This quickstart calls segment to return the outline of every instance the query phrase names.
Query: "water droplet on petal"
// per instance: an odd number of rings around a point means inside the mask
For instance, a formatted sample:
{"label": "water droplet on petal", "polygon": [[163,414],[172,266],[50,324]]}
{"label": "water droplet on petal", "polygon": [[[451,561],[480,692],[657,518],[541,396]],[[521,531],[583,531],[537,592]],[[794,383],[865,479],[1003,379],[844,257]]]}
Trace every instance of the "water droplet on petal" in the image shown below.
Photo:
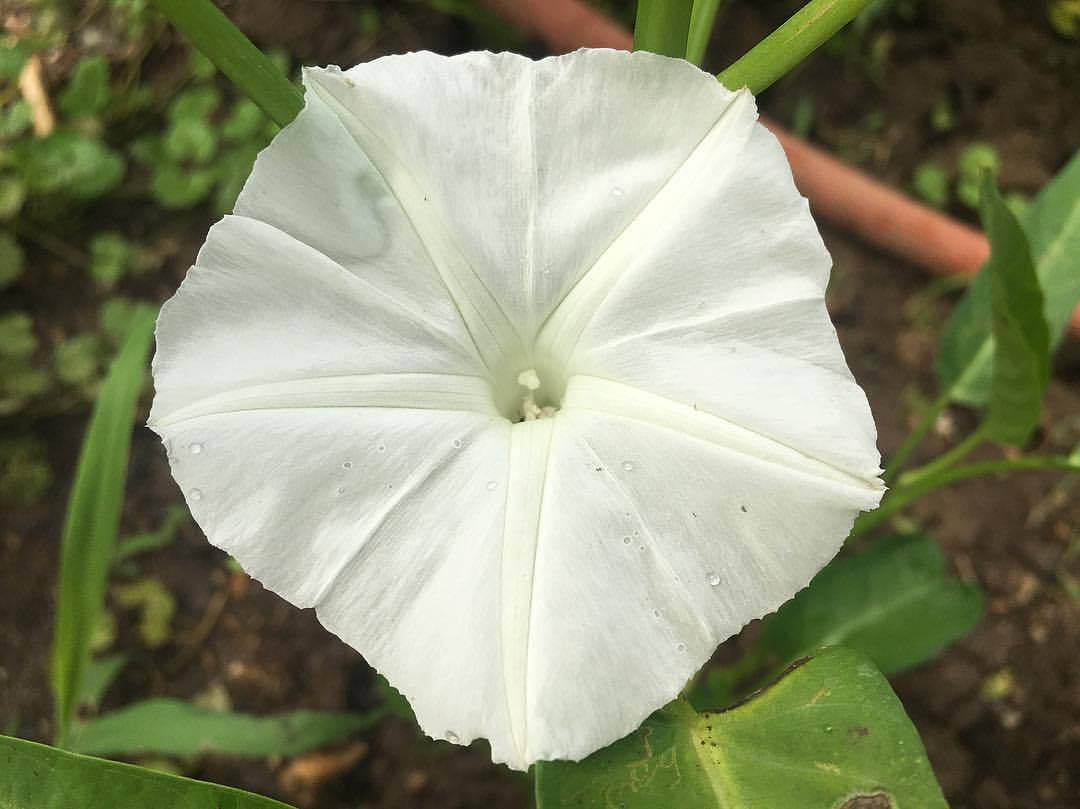
{"label": "water droplet on petal", "polygon": [[685,643],[680,642],[676,644],[676,650],[680,653],[684,653],[687,651],[687,647]]}
{"label": "water droplet on petal", "polygon": [[189,491],[188,496],[191,501],[199,501],[202,499],[203,495],[202,491],[198,488],[194,488]]}
{"label": "water droplet on petal", "polygon": [[614,186],[611,190],[611,195],[617,197],[621,197],[624,193],[624,189],[619,186]]}
{"label": "water droplet on petal", "polygon": [[707,573],[707,579],[709,584],[714,587],[718,586],[721,582],[721,578],[720,575],[714,572]]}
{"label": "water droplet on petal", "polygon": [[653,612],[653,616],[658,619],[660,618],[662,614],[660,610],[658,609],[654,609]]}
{"label": "water droplet on petal", "polygon": [[624,536],[623,536],[622,540],[623,544],[629,546],[632,542],[632,538],[628,535]]}
{"label": "water droplet on petal", "polygon": [[194,455],[200,454],[203,450],[203,445],[197,442],[193,443],[189,446],[189,452]]}
{"label": "water droplet on petal", "polygon": [[386,446],[383,444],[379,444],[376,448],[376,452],[382,453],[386,451]]}
{"label": "water droplet on petal", "polygon": [[454,744],[459,744],[460,740],[459,736],[455,732],[451,731],[447,731],[445,734],[445,739],[450,742]]}
{"label": "water droplet on petal", "polygon": [[642,552],[646,550],[646,546],[644,544],[640,544],[642,545],[639,545],[639,551],[643,551]]}
{"label": "water droplet on petal", "polygon": [[452,443],[452,444],[455,449],[459,449],[462,448],[463,444],[462,440],[458,439],[454,439]]}
{"label": "water droplet on petal", "polygon": [[346,490],[345,487],[338,487],[337,490],[337,494],[340,495],[344,494]]}
{"label": "water droplet on petal", "polygon": [[347,470],[352,468],[353,466],[353,462],[351,461],[345,461],[342,465],[343,469]]}
{"label": "water droplet on petal", "polygon": [[630,461],[623,461],[622,464],[622,468],[626,471],[634,471],[634,464]]}
{"label": "water droplet on petal", "polygon": [[488,491],[495,491],[498,487],[498,481],[492,480],[487,482],[486,487]]}

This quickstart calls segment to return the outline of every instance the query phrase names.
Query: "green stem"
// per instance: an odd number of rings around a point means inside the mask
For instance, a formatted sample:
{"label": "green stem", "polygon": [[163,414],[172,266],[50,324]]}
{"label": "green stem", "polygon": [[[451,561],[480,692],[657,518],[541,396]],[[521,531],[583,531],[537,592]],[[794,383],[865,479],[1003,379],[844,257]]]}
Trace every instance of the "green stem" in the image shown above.
{"label": "green stem", "polygon": [[877,510],[863,514],[856,521],[849,539],[871,530],[886,522],[910,504],[937,489],[973,478],[1005,472],[1054,470],[1080,473],[1080,459],[1061,456],[1036,456],[1017,459],[999,459],[946,469],[919,479],[909,485],[896,489]]}
{"label": "green stem", "polygon": [[724,0],[694,0],[690,20],[686,46],[686,60],[700,67],[703,61],[718,12]]}
{"label": "green stem", "polygon": [[717,76],[723,85],[732,89],[746,87],[756,94],[764,90],[802,61],[865,8],[872,0],[811,0],[775,31]]}
{"label": "green stem", "polygon": [[690,23],[692,0],[639,0],[637,10],[634,33],[634,49],[652,52],[672,57],[682,58],[686,52],[688,32]]}
{"label": "green stem", "polygon": [[303,93],[209,0],[151,0],[162,13],[249,98],[257,104],[278,125],[285,126],[295,118],[303,106]]}
{"label": "green stem", "polygon": [[898,483],[902,486],[912,485],[925,478],[934,476],[945,470],[954,466],[969,455],[986,441],[986,431],[985,422],[966,438],[954,447],[925,465],[900,476]]}
{"label": "green stem", "polygon": [[915,430],[910,434],[897,451],[889,459],[882,477],[886,483],[890,483],[902,469],[907,461],[933,427],[941,415],[947,408],[951,401],[951,390],[942,394],[927,410]]}

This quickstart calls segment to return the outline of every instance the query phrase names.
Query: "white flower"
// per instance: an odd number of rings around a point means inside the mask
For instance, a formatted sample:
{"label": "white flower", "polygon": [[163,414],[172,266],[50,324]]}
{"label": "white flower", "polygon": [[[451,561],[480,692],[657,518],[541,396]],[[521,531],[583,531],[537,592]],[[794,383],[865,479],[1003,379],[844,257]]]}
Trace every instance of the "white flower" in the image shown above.
{"label": "white flower", "polygon": [[687,63],[644,53],[583,51],[537,62],[511,54],[397,55],[352,68],[306,71],[307,107],[261,155],[232,216],[215,225],[182,287],[159,317],[152,425],[167,443],[174,475],[205,534],[269,587],[298,606],[315,607],[322,622],[361,653],[409,698],[426,733],[456,742],[490,738],[494,759],[522,769],[537,759],[580,758],[633,730],[649,713],[675,696],[721,641],[794,595],[838,550],[857,512],[875,507],[881,495],[874,427],[865,397],[846,367],[822,299],[831,262],[775,139],[759,124],[749,92],[733,93]]}

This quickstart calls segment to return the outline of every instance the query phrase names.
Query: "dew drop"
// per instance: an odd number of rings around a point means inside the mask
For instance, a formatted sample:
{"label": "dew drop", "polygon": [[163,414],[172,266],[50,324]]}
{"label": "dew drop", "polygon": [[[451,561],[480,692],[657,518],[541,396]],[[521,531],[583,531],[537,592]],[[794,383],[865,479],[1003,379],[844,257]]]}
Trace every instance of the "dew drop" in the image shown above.
{"label": "dew drop", "polygon": [[452,443],[452,444],[455,449],[459,449],[463,447],[463,443],[461,439],[454,439]]}
{"label": "dew drop", "polygon": [[642,545],[639,545],[639,551],[645,552],[644,551],[646,550],[646,546],[644,544],[640,544]]}
{"label": "dew drop", "polygon": [[685,643],[680,642],[676,644],[676,650],[680,653],[684,653],[687,651],[687,647]]}
{"label": "dew drop", "polygon": [[658,609],[654,609],[653,612],[653,616],[658,619],[661,618],[662,614],[660,610]]}
{"label": "dew drop", "polygon": [[632,538],[628,535],[624,536],[623,536],[622,540],[623,544],[629,546],[632,542]]}
{"label": "dew drop", "polygon": [[617,197],[621,197],[624,193],[624,189],[619,186],[614,186],[611,190],[611,195]]}
{"label": "dew drop", "polygon": [[622,461],[622,468],[626,471],[634,471],[634,464],[630,461]]}
{"label": "dew drop", "polygon": [[718,586],[721,582],[721,578],[720,575],[714,572],[707,573],[707,579],[709,584],[714,587]]}
{"label": "dew drop", "polygon": [[826,726],[824,729],[826,733],[829,733],[833,731],[833,727],[831,726]]}
{"label": "dew drop", "polygon": [[746,513],[748,512],[748,507],[745,505],[741,505],[740,508],[741,512]]}
{"label": "dew drop", "polygon": [[450,742],[454,744],[459,744],[460,740],[459,736],[455,732],[451,731],[447,731],[445,734],[445,739]]}
{"label": "dew drop", "polygon": [[196,502],[201,500],[203,496],[202,490],[195,488],[189,491],[188,495],[189,499]]}
{"label": "dew drop", "polygon": [[376,448],[376,452],[382,453],[386,451],[386,446],[383,444],[379,444]]}
{"label": "dew drop", "polygon": [[498,484],[496,480],[492,480],[487,482],[486,487],[488,491],[493,491],[498,488]]}
{"label": "dew drop", "polygon": [[636,530],[635,530],[632,532],[634,537],[636,537],[640,536],[640,531]]}
{"label": "dew drop", "polygon": [[353,466],[353,462],[351,461],[345,461],[342,465],[343,469],[347,470],[352,468]]}
{"label": "dew drop", "polygon": [[189,446],[189,452],[194,455],[200,454],[203,450],[203,445],[197,442],[193,443]]}
{"label": "dew drop", "polygon": [[346,490],[345,487],[338,487],[336,491],[337,491],[338,496],[344,494]]}

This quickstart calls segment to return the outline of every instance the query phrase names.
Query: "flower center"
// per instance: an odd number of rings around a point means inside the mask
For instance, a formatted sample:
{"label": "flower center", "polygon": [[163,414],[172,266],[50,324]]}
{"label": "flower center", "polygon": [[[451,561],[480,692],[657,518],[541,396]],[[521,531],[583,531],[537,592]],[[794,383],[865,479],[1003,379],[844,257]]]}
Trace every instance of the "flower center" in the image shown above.
{"label": "flower center", "polygon": [[552,416],[558,411],[558,404],[548,396],[535,369],[530,368],[518,374],[517,379],[517,384],[524,389],[520,398],[520,412],[516,421],[531,421]]}

